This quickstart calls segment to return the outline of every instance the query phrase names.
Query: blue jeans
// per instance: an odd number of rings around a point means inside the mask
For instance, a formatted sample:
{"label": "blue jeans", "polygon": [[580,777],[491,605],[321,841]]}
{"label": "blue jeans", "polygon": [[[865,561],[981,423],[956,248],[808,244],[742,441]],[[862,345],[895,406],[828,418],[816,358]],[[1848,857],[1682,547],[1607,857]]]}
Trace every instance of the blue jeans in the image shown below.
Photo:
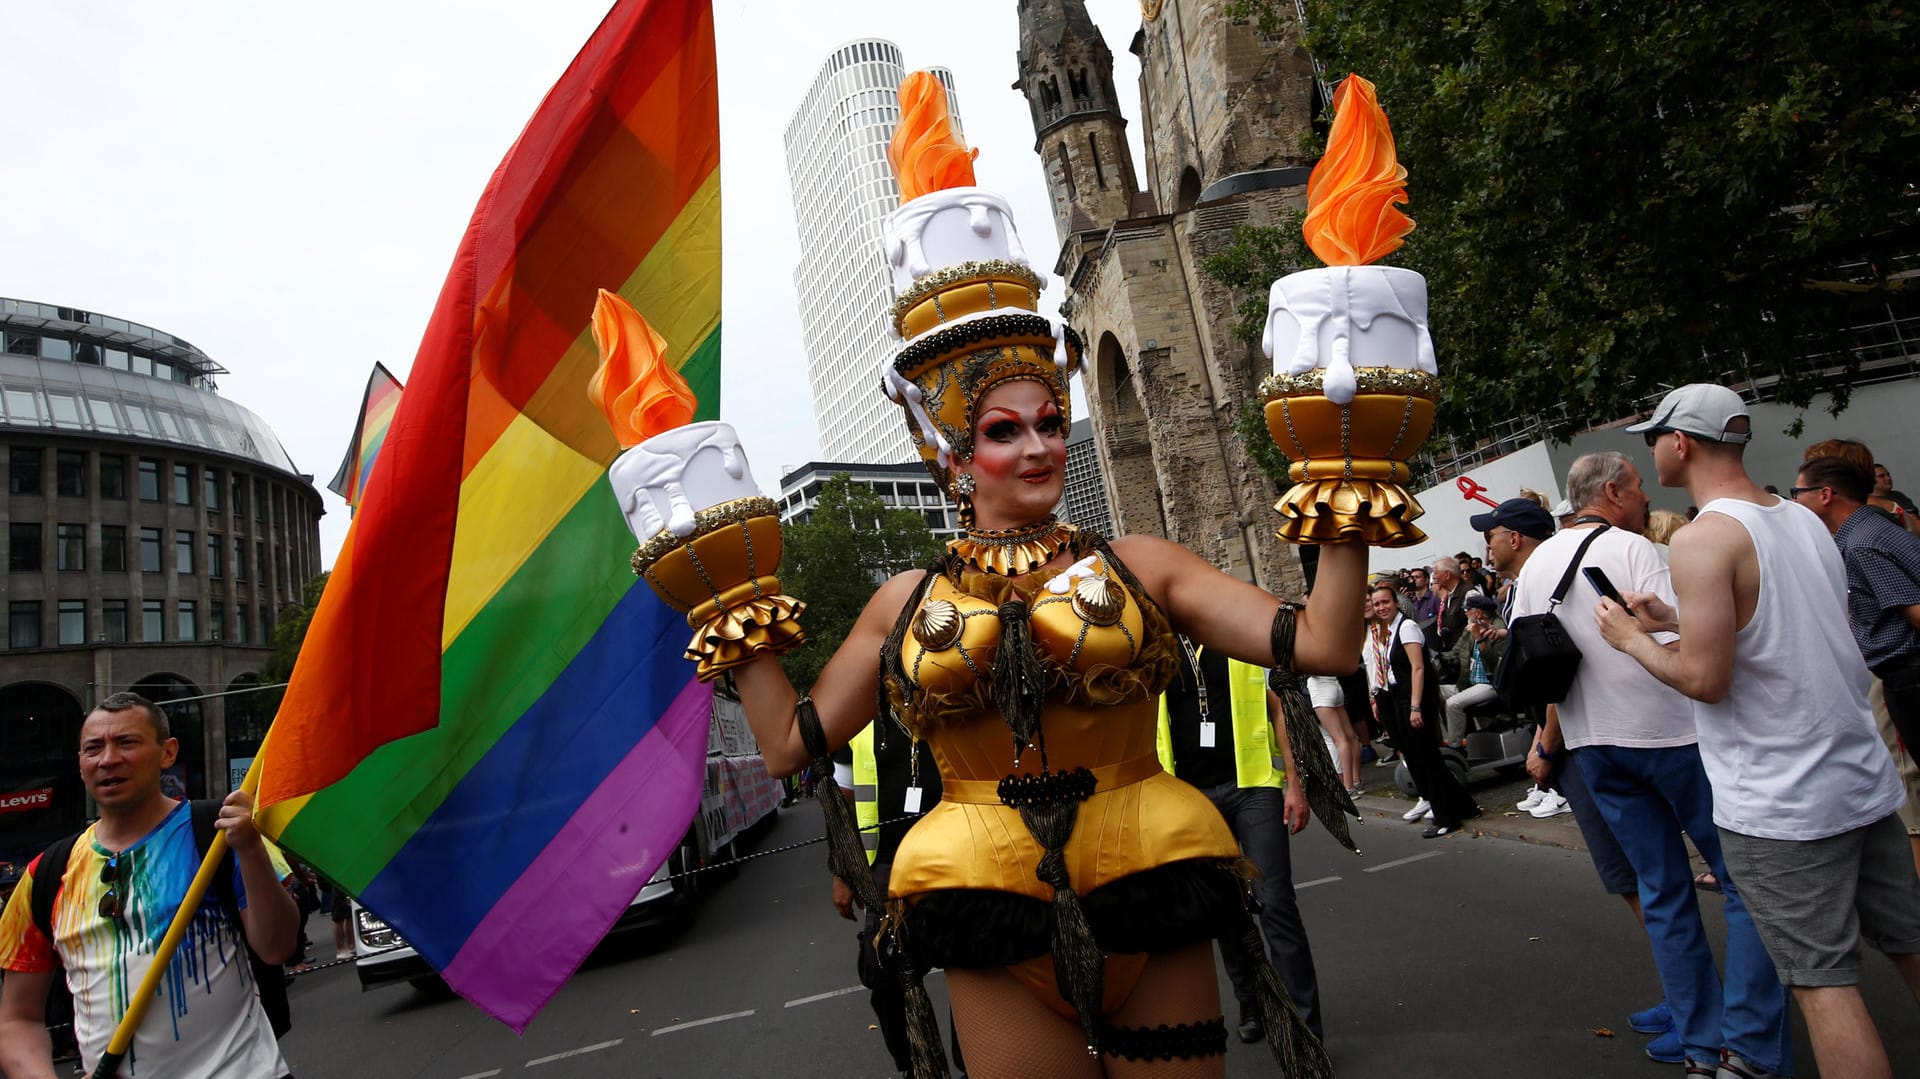
{"label": "blue jeans", "polygon": [[[1790,1075],[1793,1066],[1786,988],[1781,984],[1722,857],[1718,831],[1712,821],[1712,792],[1695,745],[1651,750],[1589,744],[1578,750],[1579,767],[1596,803],[1637,874],[1646,930],[1684,1051],[1694,1061],[1713,1061],[1723,1046],[1767,1071]],[[1702,923],[1682,831],[1702,853],[1724,889],[1727,934],[1725,982],[1718,971]]]}
{"label": "blue jeans", "polygon": [[[1317,1037],[1323,1037],[1315,969],[1292,881],[1289,834],[1284,817],[1284,801],[1281,789],[1266,787],[1242,788],[1232,782],[1204,790],[1224,817],[1245,855],[1261,874],[1254,886],[1260,905],[1259,920],[1275,970],[1307,1025]],[[1221,939],[1222,958],[1243,1014],[1258,1015],[1256,991],[1257,972],[1253,961],[1239,946],[1238,937]]]}

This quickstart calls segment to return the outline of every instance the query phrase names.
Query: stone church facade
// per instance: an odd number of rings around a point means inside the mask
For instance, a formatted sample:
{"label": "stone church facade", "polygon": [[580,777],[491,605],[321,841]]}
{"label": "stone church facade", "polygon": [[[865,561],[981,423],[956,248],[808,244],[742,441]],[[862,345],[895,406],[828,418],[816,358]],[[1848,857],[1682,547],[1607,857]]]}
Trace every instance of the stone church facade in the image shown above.
{"label": "stone church facade", "polygon": [[1029,101],[1062,251],[1055,268],[1069,290],[1062,314],[1087,342],[1088,360],[1082,372],[1116,533],[1153,533],[1180,542],[1225,571],[1285,596],[1302,591],[1299,554],[1273,536],[1275,491],[1239,442],[1233,423],[1271,367],[1258,346],[1233,334],[1235,293],[1202,274],[1201,260],[1228,244],[1237,225],[1273,223],[1284,208],[1302,204],[1311,161],[1299,149],[1320,107],[1322,91],[1293,25],[1272,37],[1226,15],[1227,0],[1149,0],[1130,48],[1140,59],[1146,190],[1140,190],[1115,89],[1111,53],[1080,0],[1019,0],[1021,90]]}

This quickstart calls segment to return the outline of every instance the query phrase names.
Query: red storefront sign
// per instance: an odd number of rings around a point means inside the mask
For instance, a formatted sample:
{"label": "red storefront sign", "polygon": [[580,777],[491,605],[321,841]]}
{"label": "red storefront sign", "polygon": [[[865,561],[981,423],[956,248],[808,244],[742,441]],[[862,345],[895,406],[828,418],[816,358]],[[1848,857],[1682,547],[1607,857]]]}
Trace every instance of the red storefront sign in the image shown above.
{"label": "red storefront sign", "polygon": [[51,807],[53,790],[51,786],[37,788],[4,792],[0,792],[0,813],[32,811]]}

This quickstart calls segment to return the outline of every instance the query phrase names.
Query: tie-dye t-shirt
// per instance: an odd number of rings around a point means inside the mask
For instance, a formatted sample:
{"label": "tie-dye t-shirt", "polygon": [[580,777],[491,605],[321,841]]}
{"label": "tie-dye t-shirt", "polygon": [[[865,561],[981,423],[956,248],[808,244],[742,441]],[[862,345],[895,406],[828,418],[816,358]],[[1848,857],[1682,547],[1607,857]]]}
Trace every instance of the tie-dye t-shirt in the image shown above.
{"label": "tie-dye t-shirt", "polygon": [[[43,885],[36,877],[37,858],[0,917],[0,969],[28,972],[52,970],[57,949],[75,1005],[75,1030],[86,1069],[91,1072],[145,974],[201,859],[192,834],[189,804],[183,801],[150,834],[117,855],[96,845],[92,825],[76,841],[54,902],[51,943],[32,923],[31,891]],[[258,1079],[283,1076],[289,1072],[259,1001],[240,926],[233,924],[211,892],[186,931],[135,1038],[121,1073],[126,1076],[201,1079]],[[118,918],[103,918],[99,912],[107,891],[114,890],[122,907]],[[246,903],[236,864],[233,883],[241,905]]]}

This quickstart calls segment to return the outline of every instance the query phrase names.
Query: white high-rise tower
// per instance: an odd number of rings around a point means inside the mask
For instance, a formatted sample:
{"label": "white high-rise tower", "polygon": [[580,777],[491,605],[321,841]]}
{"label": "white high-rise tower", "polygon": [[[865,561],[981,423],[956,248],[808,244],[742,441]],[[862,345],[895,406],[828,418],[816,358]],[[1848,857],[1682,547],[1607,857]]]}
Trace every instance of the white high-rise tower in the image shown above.
{"label": "white high-rise tower", "polygon": [[[785,143],[801,256],[794,273],[822,460],[851,463],[896,463],[919,459],[898,408],[879,391],[880,366],[896,344],[887,327],[891,277],[880,246],[883,218],[899,205],[899,189],[887,161],[887,147],[901,114],[896,89],[907,73],[897,46],[882,39],[861,39],[841,46],[827,59],[786,129]],[[951,71],[930,68],[947,90],[955,131],[962,131]]]}

